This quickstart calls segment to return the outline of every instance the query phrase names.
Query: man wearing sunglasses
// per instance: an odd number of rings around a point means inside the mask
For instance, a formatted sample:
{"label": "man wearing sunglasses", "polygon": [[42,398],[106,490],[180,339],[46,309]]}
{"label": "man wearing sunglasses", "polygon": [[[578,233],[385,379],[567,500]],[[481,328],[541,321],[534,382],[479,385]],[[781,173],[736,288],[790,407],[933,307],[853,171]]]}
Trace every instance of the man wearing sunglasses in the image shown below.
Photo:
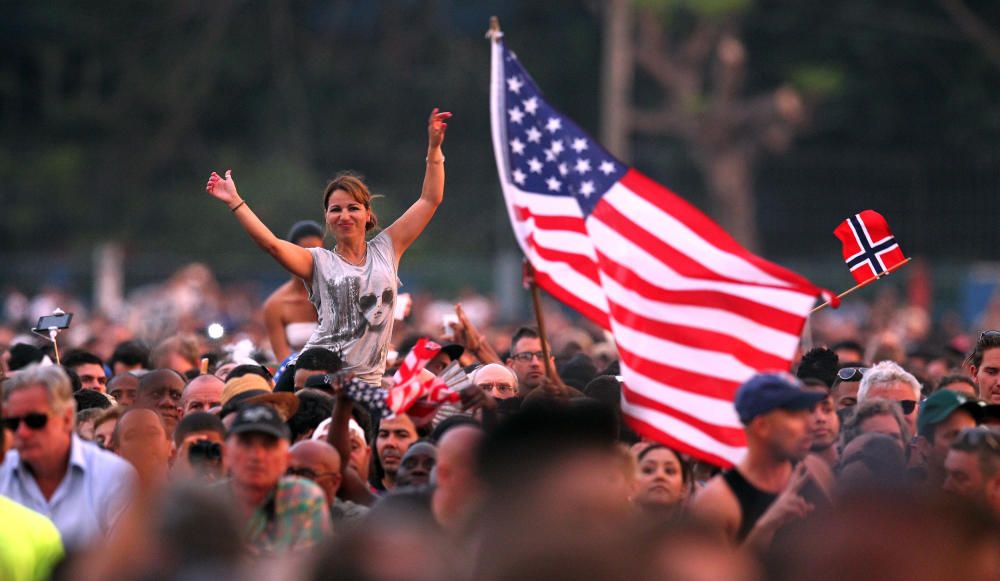
{"label": "man wearing sunglasses", "polygon": [[945,462],[946,477],[943,487],[945,491],[960,495],[990,507],[996,515],[1000,516],[1000,430],[981,426],[962,431],[954,440]]}
{"label": "man wearing sunglasses", "polygon": [[911,435],[916,433],[917,408],[921,397],[921,385],[914,376],[904,370],[897,364],[891,361],[882,361],[864,373],[860,385],[858,393],[858,404],[870,399],[878,398],[897,402],[900,406]]}
{"label": "man wearing sunglasses", "polygon": [[[63,545],[58,531],[49,519],[5,497],[0,494],[0,523],[4,523],[0,530],[0,579],[47,579],[53,567],[63,558]],[[5,430],[0,426],[0,464],[4,460]],[[2,397],[0,397],[0,413],[3,413]]]}
{"label": "man wearing sunglasses", "polygon": [[107,534],[113,527],[124,507],[134,483],[135,472],[125,460],[82,440],[74,434],[75,403],[69,378],[59,366],[28,366],[4,385],[3,425],[13,436],[13,448],[0,467],[0,494],[50,518],[59,530],[67,549],[78,548]]}

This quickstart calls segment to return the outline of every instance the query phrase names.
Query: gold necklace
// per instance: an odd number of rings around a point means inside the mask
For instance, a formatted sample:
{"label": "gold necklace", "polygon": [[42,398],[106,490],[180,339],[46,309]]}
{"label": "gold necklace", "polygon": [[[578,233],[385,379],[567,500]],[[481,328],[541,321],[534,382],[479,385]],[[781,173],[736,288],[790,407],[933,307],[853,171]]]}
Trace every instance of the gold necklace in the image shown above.
{"label": "gold necklace", "polygon": [[361,258],[358,262],[353,262],[350,260],[343,254],[339,250],[339,245],[335,245],[334,252],[343,260],[349,264],[356,266],[361,266],[364,264],[367,257],[367,242],[364,242],[364,249]]}

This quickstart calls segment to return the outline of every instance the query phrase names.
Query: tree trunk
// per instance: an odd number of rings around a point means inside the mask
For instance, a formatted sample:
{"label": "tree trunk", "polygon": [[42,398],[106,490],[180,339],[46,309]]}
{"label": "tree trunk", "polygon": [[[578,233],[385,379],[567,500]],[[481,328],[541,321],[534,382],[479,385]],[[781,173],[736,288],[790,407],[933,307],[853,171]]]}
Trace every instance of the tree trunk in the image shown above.
{"label": "tree trunk", "polygon": [[630,154],[629,147],[631,89],[634,76],[634,62],[632,46],[632,0],[611,0],[606,4],[601,81],[601,138],[604,146],[614,155],[627,163]]}
{"label": "tree trunk", "polygon": [[701,162],[706,180],[714,216],[718,223],[740,243],[750,251],[757,252],[758,246],[756,220],[756,205],[752,189],[753,183],[753,166],[752,153],[746,148],[730,147],[703,153]]}

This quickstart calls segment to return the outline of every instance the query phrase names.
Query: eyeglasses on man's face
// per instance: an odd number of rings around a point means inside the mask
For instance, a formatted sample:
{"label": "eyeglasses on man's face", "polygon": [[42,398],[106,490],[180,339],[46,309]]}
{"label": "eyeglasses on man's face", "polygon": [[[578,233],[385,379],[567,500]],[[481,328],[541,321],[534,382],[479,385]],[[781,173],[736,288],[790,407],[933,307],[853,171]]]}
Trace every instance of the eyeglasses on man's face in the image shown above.
{"label": "eyeglasses on man's face", "polygon": [[488,392],[494,389],[497,393],[504,394],[513,393],[516,389],[516,387],[502,382],[483,382],[478,384],[479,387]]}
{"label": "eyeglasses on man's face", "polygon": [[516,353],[511,355],[511,359],[517,361],[526,362],[530,362],[534,358],[536,358],[543,362],[545,355],[543,351],[536,351],[534,352],[522,352]]}

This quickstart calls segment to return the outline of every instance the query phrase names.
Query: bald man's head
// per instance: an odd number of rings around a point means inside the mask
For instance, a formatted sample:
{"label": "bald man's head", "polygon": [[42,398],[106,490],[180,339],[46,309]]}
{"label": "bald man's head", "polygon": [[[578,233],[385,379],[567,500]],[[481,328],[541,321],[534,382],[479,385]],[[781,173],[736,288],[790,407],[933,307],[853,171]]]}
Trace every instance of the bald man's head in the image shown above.
{"label": "bald man's head", "polygon": [[182,416],[199,411],[208,411],[213,408],[221,406],[221,399],[225,384],[220,378],[210,374],[205,374],[192,379],[184,388],[181,399]]}
{"label": "bald man's head", "polygon": [[436,473],[437,487],[432,498],[432,510],[436,520],[443,527],[449,530],[460,530],[469,517],[476,512],[480,499],[481,486],[476,476],[475,463],[478,449],[484,436],[480,427],[469,425],[461,425],[447,431],[439,440]]}
{"label": "bald man's head", "polygon": [[437,483],[439,487],[462,486],[468,484],[474,476],[474,465],[476,453],[483,436],[482,428],[470,425],[462,425],[449,430],[444,434],[439,442],[437,456]]}
{"label": "bald man's head", "polygon": [[314,481],[323,489],[329,503],[334,501],[341,482],[341,462],[340,457],[336,450],[328,443],[316,440],[303,440],[293,445],[290,449],[289,473],[298,476]]}
{"label": "bald man's head", "polygon": [[158,482],[166,481],[172,446],[163,418],[154,410],[134,407],[124,412],[115,427],[112,438],[115,452],[128,461],[139,471],[140,477],[151,478]]}

